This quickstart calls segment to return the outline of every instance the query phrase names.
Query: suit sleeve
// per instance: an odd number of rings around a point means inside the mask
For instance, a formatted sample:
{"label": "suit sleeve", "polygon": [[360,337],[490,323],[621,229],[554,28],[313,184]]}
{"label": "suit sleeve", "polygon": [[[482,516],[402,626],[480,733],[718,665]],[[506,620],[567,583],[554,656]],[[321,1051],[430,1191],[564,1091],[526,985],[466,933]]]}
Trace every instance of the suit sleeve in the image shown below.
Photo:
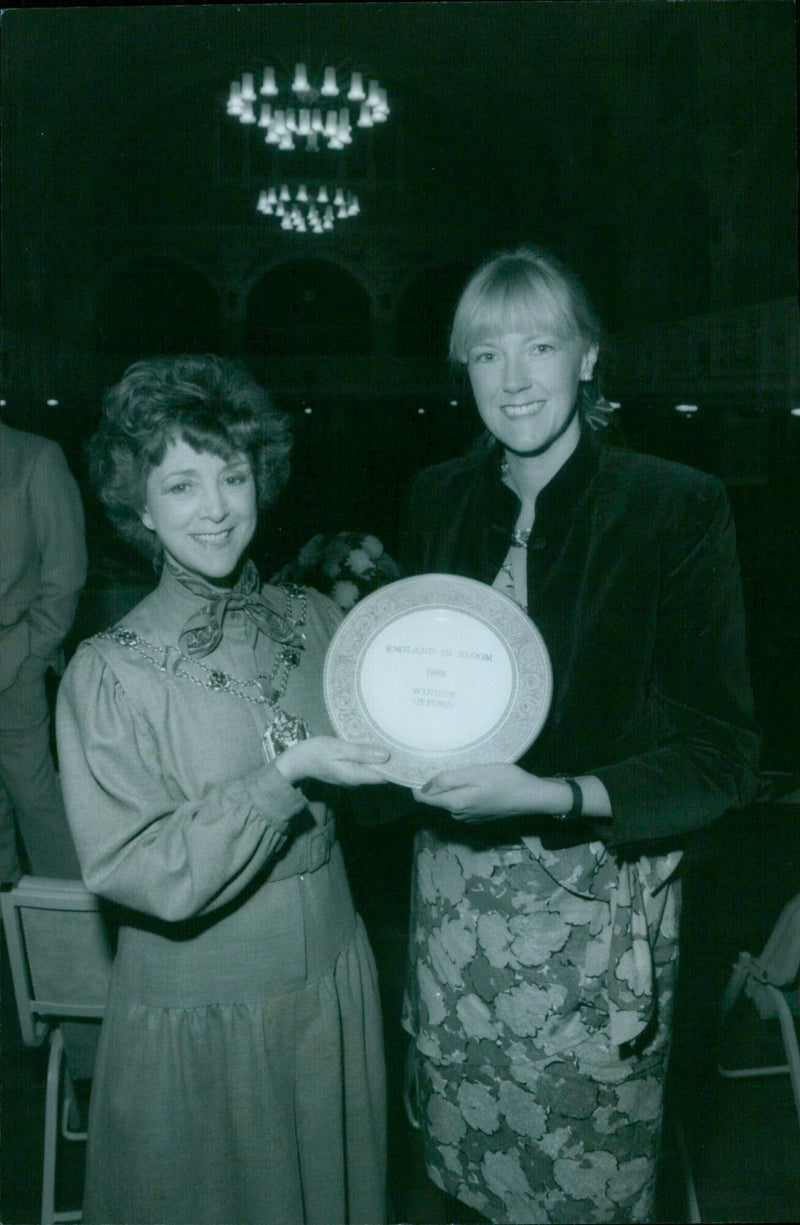
{"label": "suit sleeve", "polygon": [[41,582],[28,614],[30,654],[49,662],[59,650],[73,623],[80,593],[85,583],[87,571],[87,558],[83,509],[79,490],[58,444],[52,443],[40,452],[31,475],[29,490],[29,508],[41,561]]}

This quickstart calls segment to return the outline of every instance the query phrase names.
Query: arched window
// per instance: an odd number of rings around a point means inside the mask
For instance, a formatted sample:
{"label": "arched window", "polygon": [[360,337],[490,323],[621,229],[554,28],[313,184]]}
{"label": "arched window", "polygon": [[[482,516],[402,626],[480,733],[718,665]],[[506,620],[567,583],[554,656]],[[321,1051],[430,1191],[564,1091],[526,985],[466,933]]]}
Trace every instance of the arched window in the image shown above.
{"label": "arched window", "polygon": [[222,345],[221,313],[218,297],[213,287],[200,273],[176,260],[155,258],[132,261],[116,270],[106,282],[100,299],[96,330],[97,350],[127,361],[158,354],[219,352]]}
{"label": "arched window", "polygon": [[298,259],[282,264],[269,272],[255,285],[248,299],[245,345],[248,355],[297,356],[333,356],[369,354],[372,350],[372,332],[370,302],[367,292],[352,275],[335,263],[319,258],[311,257]]}

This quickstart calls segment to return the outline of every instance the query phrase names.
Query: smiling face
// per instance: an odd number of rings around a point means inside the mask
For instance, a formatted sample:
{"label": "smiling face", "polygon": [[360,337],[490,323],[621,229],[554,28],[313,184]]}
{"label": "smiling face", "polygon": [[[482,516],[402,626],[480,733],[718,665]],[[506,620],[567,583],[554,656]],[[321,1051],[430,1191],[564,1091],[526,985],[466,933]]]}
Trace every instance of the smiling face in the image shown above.
{"label": "smiling face", "polygon": [[236,452],[227,459],[207,451],[197,451],[180,437],[168,444],[162,463],[150,470],[145,486],[145,505],[141,515],[142,523],[159,538],[166,556],[188,571],[213,581],[224,579],[231,575],[255,531],[257,516],[256,488],[249,458],[244,452]]}
{"label": "smiling face", "polygon": [[510,331],[476,340],[468,348],[466,365],[479,413],[488,430],[510,451],[523,455],[540,455],[557,443],[568,453],[577,443],[581,427],[578,415],[574,413],[580,379],[590,379],[597,356],[597,345],[588,345],[578,334],[566,338],[545,330],[534,329],[530,332]]}

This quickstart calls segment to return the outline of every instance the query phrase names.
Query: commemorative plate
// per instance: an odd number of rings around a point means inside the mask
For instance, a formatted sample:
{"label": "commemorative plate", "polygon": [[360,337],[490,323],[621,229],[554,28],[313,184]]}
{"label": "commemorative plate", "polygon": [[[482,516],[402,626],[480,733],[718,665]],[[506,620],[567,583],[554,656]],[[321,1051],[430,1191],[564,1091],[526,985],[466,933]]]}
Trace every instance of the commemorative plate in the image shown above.
{"label": "commemorative plate", "polygon": [[545,642],[533,622],[509,597],[487,585],[471,579],[443,574],[432,574],[398,580],[367,596],[348,613],[329,644],[324,667],[324,699],[336,734],[347,740],[378,742],[390,750],[391,758],[380,770],[391,781],[417,788],[440,771],[467,765],[516,761],[534,741],[544,726],[552,695],[552,672]]}

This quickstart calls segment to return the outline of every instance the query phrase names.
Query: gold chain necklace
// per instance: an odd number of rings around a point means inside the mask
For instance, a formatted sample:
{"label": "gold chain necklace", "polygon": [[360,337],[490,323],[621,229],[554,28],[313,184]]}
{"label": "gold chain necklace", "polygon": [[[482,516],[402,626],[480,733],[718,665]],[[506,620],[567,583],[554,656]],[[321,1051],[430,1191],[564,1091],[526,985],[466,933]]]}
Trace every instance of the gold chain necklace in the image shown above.
{"label": "gold chain necklace", "polygon": [[[262,739],[269,754],[273,759],[292,744],[309,737],[310,732],[304,720],[283,710],[278,704],[286,691],[291,671],[299,664],[304,647],[302,642],[282,644],[269,674],[260,673],[252,680],[244,680],[190,658],[175,646],[162,646],[144,639],[134,631],[120,627],[98,633],[97,638],[113,641],[144,658],[160,672],[190,681],[210,691],[228,693],[254,704],[271,707],[272,717]],[[301,639],[306,639],[301,630],[306,618],[307,602],[305,590],[293,584],[286,584],[287,604],[286,616]],[[295,601],[300,605],[296,613],[293,605]]]}

